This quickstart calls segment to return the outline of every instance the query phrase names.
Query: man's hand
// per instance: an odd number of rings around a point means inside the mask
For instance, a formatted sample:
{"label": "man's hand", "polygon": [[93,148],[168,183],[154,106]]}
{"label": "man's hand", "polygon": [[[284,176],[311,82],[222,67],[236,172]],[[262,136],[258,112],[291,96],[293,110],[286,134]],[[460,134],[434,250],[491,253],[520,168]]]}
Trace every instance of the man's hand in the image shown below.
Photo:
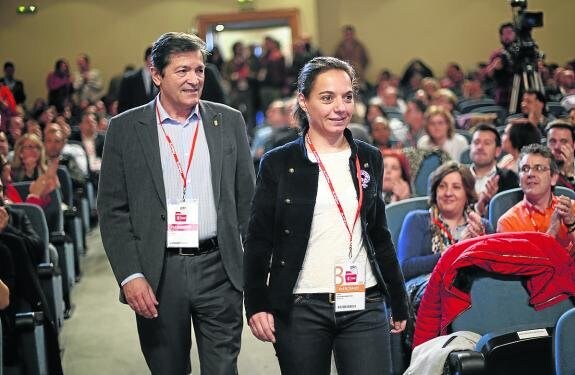
{"label": "man's hand", "polygon": [[567,226],[575,223],[575,215],[573,211],[571,201],[569,197],[563,196],[558,196],[558,202],[555,209],[558,213],[563,223]]}
{"label": "man's hand", "polygon": [[574,164],[574,149],[572,144],[568,143],[566,144],[561,145],[560,150],[563,157],[564,163],[564,171],[565,175],[569,177],[573,175],[575,171],[574,170],[575,165]]}
{"label": "man's hand", "polygon": [[486,214],[489,203],[492,198],[498,191],[498,184],[500,177],[497,173],[488,180],[484,189],[480,194],[476,208],[479,214],[483,216]]}
{"label": "man's hand", "polygon": [[549,227],[546,233],[556,238],[560,228],[561,224],[561,215],[558,208],[556,206],[552,215]]}
{"label": "man's hand", "polygon": [[158,302],[148,282],[142,277],[138,277],[126,283],[122,288],[123,292],[130,307],[138,314],[149,319],[156,318],[158,315],[157,308]]}
{"label": "man's hand", "polygon": [[275,337],[275,333],[274,318],[272,314],[267,312],[260,312],[253,315],[250,319],[248,323],[253,335],[260,340],[263,341],[275,343],[276,341]]}

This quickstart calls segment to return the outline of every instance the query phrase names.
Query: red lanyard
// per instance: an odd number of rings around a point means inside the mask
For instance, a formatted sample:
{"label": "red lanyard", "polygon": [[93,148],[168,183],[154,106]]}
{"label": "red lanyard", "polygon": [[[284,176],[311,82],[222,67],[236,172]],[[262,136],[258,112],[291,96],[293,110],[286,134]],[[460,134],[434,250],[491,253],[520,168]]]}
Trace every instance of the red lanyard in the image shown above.
{"label": "red lanyard", "polygon": [[181,177],[183,181],[183,196],[182,200],[186,200],[185,199],[187,184],[187,178],[191,165],[192,159],[194,154],[195,148],[198,132],[200,120],[199,113],[196,124],[196,128],[194,134],[187,166],[185,174],[176,152],[175,147],[171,139],[166,132],[160,120],[160,115],[157,101],[156,108],[158,123],[163,132],[171,151],[177,167]]}
{"label": "red lanyard", "polygon": [[352,254],[352,242],[353,230],[361,212],[363,197],[363,193],[361,181],[361,171],[358,157],[355,158],[356,174],[359,190],[358,206],[355,215],[353,225],[350,229],[342,206],[338,198],[330,178],[316,150],[311,141],[308,134],[306,136],[306,140],[309,145],[311,150],[314,155],[330,189],[341,216],[341,217],[349,235],[349,257],[351,260]]}

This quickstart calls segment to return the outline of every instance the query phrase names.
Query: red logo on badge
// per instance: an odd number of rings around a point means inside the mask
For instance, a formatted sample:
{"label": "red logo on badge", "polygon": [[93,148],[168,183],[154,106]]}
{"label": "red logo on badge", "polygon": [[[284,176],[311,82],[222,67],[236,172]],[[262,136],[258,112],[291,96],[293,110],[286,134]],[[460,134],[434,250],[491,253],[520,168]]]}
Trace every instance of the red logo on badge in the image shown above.
{"label": "red logo on badge", "polygon": [[187,215],[180,212],[176,212],[175,215],[175,220],[178,222],[185,222],[187,218]]}
{"label": "red logo on badge", "polygon": [[357,282],[357,275],[355,273],[348,271],[346,271],[345,275],[345,279],[347,283],[353,282]]}

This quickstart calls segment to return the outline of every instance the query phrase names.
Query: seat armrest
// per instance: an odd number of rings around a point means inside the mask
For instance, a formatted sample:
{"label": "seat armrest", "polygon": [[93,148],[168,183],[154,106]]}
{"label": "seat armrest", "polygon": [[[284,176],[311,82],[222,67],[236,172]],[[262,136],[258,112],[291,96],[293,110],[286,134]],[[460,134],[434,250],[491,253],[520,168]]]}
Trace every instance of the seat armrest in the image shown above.
{"label": "seat armrest", "polygon": [[470,375],[483,374],[486,368],[484,353],[468,350],[464,351],[454,351],[449,354],[448,360],[446,365],[448,366],[448,374]]}
{"label": "seat armrest", "polygon": [[45,263],[42,263],[37,266],[37,270],[39,278],[42,279],[48,279],[52,277],[56,274],[56,268],[53,263],[49,262]]}
{"label": "seat armrest", "polygon": [[43,312],[39,311],[29,312],[17,313],[15,316],[16,329],[21,332],[26,331],[34,330],[36,326],[42,325],[44,321],[44,316]]}
{"label": "seat armrest", "polygon": [[79,212],[77,208],[73,206],[71,207],[67,207],[69,208],[63,211],[64,217],[64,219],[74,218],[78,216]]}
{"label": "seat armrest", "polygon": [[49,242],[56,246],[64,245],[65,243],[69,241],[68,237],[64,231],[60,231],[56,232],[51,232],[49,237]]}

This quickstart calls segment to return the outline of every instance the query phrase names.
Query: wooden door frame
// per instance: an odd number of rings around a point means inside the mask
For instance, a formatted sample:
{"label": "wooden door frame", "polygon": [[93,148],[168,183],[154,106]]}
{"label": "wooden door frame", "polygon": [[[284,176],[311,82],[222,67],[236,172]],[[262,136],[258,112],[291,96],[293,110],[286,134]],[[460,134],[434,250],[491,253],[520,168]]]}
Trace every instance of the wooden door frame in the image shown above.
{"label": "wooden door frame", "polygon": [[292,41],[298,40],[299,36],[299,9],[295,8],[288,8],[286,9],[282,9],[259,11],[247,11],[234,13],[212,14],[197,15],[197,24],[198,36],[205,40],[209,26],[215,24],[223,24],[231,22],[244,22],[275,19],[288,21],[291,31]]}

